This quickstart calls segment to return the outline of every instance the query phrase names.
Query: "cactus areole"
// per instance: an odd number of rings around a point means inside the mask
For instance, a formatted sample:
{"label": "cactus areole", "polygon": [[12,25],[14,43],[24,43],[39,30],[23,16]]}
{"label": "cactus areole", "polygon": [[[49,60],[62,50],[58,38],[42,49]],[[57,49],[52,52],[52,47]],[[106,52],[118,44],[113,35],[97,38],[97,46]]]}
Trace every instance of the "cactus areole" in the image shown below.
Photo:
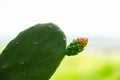
{"label": "cactus areole", "polygon": [[9,43],[6,47],[2,52],[0,56],[0,80],[49,80],[50,78],[56,70],[65,55],[72,56],[70,55],[75,55],[83,50],[87,43],[87,40],[81,39],[72,40],[74,41],[67,47],[66,46],[66,37],[62,30],[56,25],[52,23],[46,23],[44,24],[38,24],[31,27],[21,32],[16,38],[9,42]]}

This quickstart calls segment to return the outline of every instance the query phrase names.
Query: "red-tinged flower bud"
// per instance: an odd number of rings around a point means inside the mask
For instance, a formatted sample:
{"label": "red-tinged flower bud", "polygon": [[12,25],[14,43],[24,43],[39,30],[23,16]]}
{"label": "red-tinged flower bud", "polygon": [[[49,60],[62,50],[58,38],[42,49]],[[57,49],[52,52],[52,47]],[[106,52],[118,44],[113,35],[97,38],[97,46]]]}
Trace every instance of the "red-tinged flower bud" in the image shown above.
{"label": "red-tinged flower bud", "polygon": [[86,46],[88,42],[88,38],[78,38],[74,40],[67,46],[67,47],[65,51],[65,54],[69,56],[77,55],[79,53],[83,51],[85,46]]}
{"label": "red-tinged flower bud", "polygon": [[85,47],[86,46],[88,42],[88,38],[78,38],[77,40],[80,45],[80,46]]}

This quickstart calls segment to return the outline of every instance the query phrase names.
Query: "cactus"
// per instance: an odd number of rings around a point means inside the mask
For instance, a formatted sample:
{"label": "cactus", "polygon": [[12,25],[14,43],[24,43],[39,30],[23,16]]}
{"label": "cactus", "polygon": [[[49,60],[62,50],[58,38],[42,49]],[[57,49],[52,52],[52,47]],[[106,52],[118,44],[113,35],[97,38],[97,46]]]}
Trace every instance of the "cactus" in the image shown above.
{"label": "cactus", "polygon": [[[0,80],[49,80],[50,78],[56,70],[60,63],[63,59],[65,55],[67,55],[69,56],[74,54],[75,56],[78,52],[81,52],[85,46],[80,46],[80,43],[78,42],[85,43],[85,41],[81,41],[78,39],[74,41],[66,48],[66,37],[62,30],[56,25],[52,23],[47,23],[45,24],[38,24],[31,27],[23,31],[14,39],[10,42],[2,52],[0,56]],[[73,49],[72,49],[74,44],[77,46]],[[82,48],[81,51],[80,50],[80,48]],[[76,53],[76,49],[78,49],[77,51]],[[71,51],[72,50],[72,53]]]}
{"label": "cactus", "polygon": [[64,53],[69,56],[77,55],[79,53],[83,51],[85,46],[86,46],[88,42],[88,38],[78,38],[74,40],[69,44],[71,45],[68,45]]}

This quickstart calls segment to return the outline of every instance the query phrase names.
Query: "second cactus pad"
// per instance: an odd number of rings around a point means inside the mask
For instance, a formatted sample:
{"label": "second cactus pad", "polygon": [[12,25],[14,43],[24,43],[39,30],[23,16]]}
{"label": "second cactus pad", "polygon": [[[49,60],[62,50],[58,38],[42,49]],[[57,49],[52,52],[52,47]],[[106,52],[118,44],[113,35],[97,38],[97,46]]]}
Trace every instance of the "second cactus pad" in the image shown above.
{"label": "second cactus pad", "polygon": [[55,71],[58,66],[63,58],[64,58],[65,54],[64,54],[66,46],[66,37],[61,29],[56,26],[56,25],[52,23],[48,23],[46,24],[38,24],[31,27],[21,32],[16,38],[11,41],[3,51],[0,56],[0,80],[49,80],[49,79]]}

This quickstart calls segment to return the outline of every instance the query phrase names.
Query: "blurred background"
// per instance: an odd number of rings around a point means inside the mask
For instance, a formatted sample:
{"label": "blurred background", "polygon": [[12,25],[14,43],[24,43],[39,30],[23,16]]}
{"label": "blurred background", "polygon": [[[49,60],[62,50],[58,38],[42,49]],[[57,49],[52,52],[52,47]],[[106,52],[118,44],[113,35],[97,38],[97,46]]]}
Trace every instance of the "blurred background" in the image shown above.
{"label": "blurred background", "polygon": [[38,23],[43,23],[52,22],[56,24],[63,30],[67,37],[67,44],[68,44],[74,39],[78,37],[86,37],[90,40],[84,51],[79,54],[79,55],[70,57],[66,56],[57,70],[51,78],[50,80],[120,80],[120,43],[119,45],[120,37],[120,6],[120,1],[118,0],[0,0],[0,53],[4,49],[11,39],[12,40],[19,33],[25,29]]}

